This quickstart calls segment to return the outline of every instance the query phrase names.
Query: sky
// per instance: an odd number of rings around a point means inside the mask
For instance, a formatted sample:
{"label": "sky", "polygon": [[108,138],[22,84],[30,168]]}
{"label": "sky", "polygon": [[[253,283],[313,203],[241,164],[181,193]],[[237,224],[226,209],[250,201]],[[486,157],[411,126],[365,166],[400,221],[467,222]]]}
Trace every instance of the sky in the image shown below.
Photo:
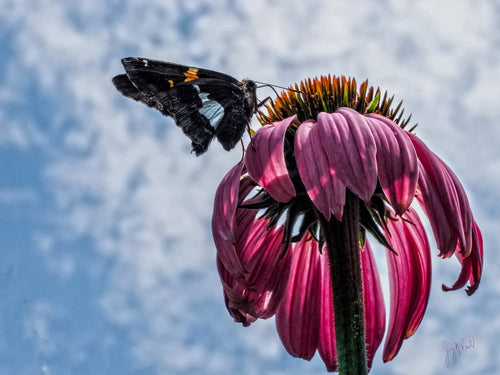
{"label": "sky", "polygon": [[[282,347],[271,318],[246,328],[234,323],[225,309],[215,263],[215,247],[210,233],[214,192],[225,173],[242,157],[238,148],[226,153],[216,141],[202,158],[190,153],[190,143],[172,121],[153,110],[121,96],[111,84],[111,77],[122,72],[121,58],[129,56],[148,57],[217,70],[241,79],[248,78],[284,86],[322,74],[349,75],[394,94],[418,123],[417,134],[453,168],[463,184],[484,237],[484,275],[479,289],[471,298],[461,291],[442,293],[441,283],[452,284],[460,271],[456,259],[440,260],[432,235],[433,284],[427,313],[417,333],[404,343],[396,359],[384,365],[379,348],[371,374],[500,374],[500,284],[496,278],[500,273],[498,234],[500,226],[500,125],[500,1],[467,0],[417,1],[239,0],[104,1],[0,0],[0,367],[0,375],[174,374],[318,374],[327,373],[318,355],[310,362],[290,357]],[[443,345],[472,341],[474,347],[447,358]],[[387,267],[381,252],[377,260],[385,288]],[[274,94],[263,89],[258,94],[261,98]]]}

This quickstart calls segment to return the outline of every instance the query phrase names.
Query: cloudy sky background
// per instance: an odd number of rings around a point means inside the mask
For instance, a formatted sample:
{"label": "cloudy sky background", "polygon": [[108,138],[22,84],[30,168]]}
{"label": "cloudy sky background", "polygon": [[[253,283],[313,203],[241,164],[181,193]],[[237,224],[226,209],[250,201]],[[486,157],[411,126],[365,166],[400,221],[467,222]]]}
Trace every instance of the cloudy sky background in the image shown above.
{"label": "cloudy sky background", "polygon": [[[460,270],[455,259],[439,260],[432,236],[434,277],[429,307],[420,329],[404,346],[394,361],[383,365],[379,348],[372,374],[500,374],[500,289],[499,276],[500,180],[500,1],[330,1],[326,0],[240,1],[112,1],[0,0],[0,375],[135,374],[326,374],[323,363],[316,357],[310,362],[290,357],[281,346],[272,319],[244,328],[234,323],[225,310],[215,264],[215,250],[210,230],[212,203],[219,180],[242,156],[238,148],[227,154],[216,142],[201,159],[192,155],[188,141],[169,119],[150,109],[120,96],[109,80],[122,71],[120,59],[127,56],[150,57],[223,71],[239,78],[249,78],[284,85],[321,74],[346,74],[383,88],[402,100],[418,125],[417,134],[454,169],[464,185],[485,240],[485,270],[480,289],[470,298],[463,292],[441,293],[441,283],[452,284]],[[447,366],[443,344],[474,338],[474,348],[463,352]],[[386,268],[382,255],[378,264],[383,274]]]}

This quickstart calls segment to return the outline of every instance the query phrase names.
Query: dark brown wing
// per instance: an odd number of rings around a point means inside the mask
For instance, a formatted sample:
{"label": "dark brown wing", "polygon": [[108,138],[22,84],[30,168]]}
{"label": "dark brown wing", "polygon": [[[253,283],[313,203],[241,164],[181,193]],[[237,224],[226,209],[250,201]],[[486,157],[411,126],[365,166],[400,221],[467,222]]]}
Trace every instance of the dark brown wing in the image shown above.
{"label": "dark brown wing", "polygon": [[143,103],[158,110],[164,115],[172,117],[176,123],[192,141],[193,151],[198,155],[205,152],[215,135],[226,150],[232,149],[240,139],[253,114],[247,105],[246,84],[241,82],[230,76],[218,72],[155,60],[138,58],[127,58],[122,60],[126,73],[113,78],[113,83],[119,92],[132,99]]}

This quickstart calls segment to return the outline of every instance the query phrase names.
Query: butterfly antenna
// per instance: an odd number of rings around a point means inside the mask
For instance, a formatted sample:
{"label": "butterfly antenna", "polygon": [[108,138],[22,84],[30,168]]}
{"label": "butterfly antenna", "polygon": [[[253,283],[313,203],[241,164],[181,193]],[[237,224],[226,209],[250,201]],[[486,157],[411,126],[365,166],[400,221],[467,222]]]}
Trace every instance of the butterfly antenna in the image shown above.
{"label": "butterfly antenna", "polygon": [[[296,89],[293,89],[289,87],[288,88],[283,86],[276,85],[258,81],[253,81],[258,84],[257,88],[268,87],[272,89],[276,95],[279,101],[281,98],[275,88],[280,88],[289,91],[300,93],[307,95],[304,91]],[[258,108],[262,107],[269,100],[272,98],[268,96],[257,104],[257,110],[261,115],[262,113]],[[252,142],[252,146],[253,148],[253,144]]]}
{"label": "butterfly antenna", "polygon": [[240,143],[242,148],[242,156],[240,162],[243,161],[243,160],[245,153],[246,150],[245,147],[243,140],[243,139],[244,138],[240,139]]}
{"label": "butterfly antenna", "polygon": [[272,89],[275,92],[276,96],[279,96],[276,90],[275,91],[275,87],[289,91],[305,94],[303,95],[307,94],[306,93],[300,90],[289,88],[282,86],[267,83],[258,81],[253,81],[258,84],[260,85],[256,88],[268,87]]}

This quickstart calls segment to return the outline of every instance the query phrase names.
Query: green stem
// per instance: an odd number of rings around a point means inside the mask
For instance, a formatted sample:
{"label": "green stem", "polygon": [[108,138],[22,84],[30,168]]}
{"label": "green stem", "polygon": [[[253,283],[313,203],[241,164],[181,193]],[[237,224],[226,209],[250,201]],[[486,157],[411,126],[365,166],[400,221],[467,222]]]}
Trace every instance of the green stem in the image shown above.
{"label": "green stem", "polygon": [[362,375],[368,373],[366,354],[364,313],[359,244],[360,222],[359,199],[348,190],[344,210],[344,215],[341,223],[332,217],[330,221],[323,220],[324,235],[329,258],[333,295],[338,365],[339,375]]}

